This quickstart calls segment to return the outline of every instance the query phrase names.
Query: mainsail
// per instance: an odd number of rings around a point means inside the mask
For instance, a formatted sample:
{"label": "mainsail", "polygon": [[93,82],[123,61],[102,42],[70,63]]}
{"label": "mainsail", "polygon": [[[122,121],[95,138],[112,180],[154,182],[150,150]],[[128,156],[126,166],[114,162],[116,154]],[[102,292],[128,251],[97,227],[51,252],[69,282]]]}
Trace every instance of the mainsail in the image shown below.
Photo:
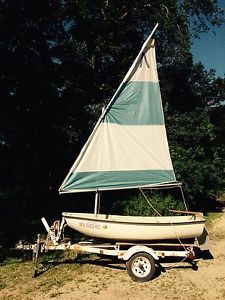
{"label": "mainsail", "polygon": [[159,186],[170,183],[176,182],[176,180],[170,156],[166,132],[155,56],[155,44],[151,36],[145,42],[133,64],[129,70],[109,104],[101,116],[88,140],[81,151],[60,188],[60,193],[66,193],[96,191]]}

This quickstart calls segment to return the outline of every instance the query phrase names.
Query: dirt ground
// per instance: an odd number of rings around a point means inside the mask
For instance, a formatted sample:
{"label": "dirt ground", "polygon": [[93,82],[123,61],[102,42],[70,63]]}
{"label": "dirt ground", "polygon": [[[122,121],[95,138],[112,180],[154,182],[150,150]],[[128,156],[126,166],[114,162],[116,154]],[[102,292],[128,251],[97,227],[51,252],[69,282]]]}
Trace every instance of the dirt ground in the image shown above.
{"label": "dirt ground", "polygon": [[[188,300],[194,298],[208,300],[219,299],[225,299],[225,212],[221,217],[215,221],[210,231],[211,251],[214,258],[210,260],[199,259],[198,264],[198,270],[194,270],[189,264],[183,262],[169,263],[163,264],[165,271],[157,273],[154,279],[145,283],[139,283],[133,282],[127,273],[124,265],[116,263],[111,264],[98,260],[89,260],[82,264],[72,270],[69,266],[57,266],[46,272],[34,279],[30,278],[25,280],[21,279],[21,283],[17,285],[6,286],[0,289],[0,299],[40,299],[44,300],[49,299],[61,299],[65,300],[70,299],[78,300],[102,299],[113,300],[152,299],[156,300],[167,299],[183,299]],[[47,285],[48,275],[55,279],[48,288],[43,290],[43,285]],[[3,282],[6,277],[0,274]],[[53,273],[58,274],[55,278]]]}

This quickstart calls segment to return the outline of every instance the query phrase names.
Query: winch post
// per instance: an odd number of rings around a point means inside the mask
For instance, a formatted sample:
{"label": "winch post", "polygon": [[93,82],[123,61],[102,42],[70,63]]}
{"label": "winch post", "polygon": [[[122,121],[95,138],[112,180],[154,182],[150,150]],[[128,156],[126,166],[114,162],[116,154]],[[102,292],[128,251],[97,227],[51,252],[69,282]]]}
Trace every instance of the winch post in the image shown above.
{"label": "winch post", "polygon": [[58,242],[60,240],[61,236],[61,234],[62,236],[63,234],[62,239],[64,239],[64,229],[66,225],[66,221],[64,217],[62,217],[62,222],[61,220],[59,231],[56,237],[56,241]]}
{"label": "winch post", "polygon": [[51,229],[48,224],[45,218],[43,217],[42,216],[41,220],[44,226],[45,227],[48,234],[51,239],[51,241],[52,241],[54,245],[58,245],[58,243],[57,243],[55,234]]}
{"label": "winch post", "polygon": [[[48,223],[44,217],[43,216],[41,220],[48,234],[48,235],[55,246],[58,245],[59,240],[65,237],[61,235],[64,235],[64,228],[66,225],[66,221],[64,217],[62,217],[62,221],[55,221],[52,226],[51,228],[48,224]],[[57,223],[57,231],[56,228],[53,228]]]}

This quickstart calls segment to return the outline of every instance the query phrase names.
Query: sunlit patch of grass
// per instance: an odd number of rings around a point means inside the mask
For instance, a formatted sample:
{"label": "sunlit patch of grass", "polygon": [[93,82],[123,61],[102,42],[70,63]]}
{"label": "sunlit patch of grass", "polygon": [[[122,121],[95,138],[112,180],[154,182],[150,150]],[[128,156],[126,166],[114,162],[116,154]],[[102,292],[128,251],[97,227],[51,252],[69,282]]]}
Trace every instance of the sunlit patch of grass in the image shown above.
{"label": "sunlit patch of grass", "polygon": [[219,218],[223,215],[223,213],[215,212],[208,212],[206,215],[206,227],[209,228],[212,226],[213,222]]}
{"label": "sunlit patch of grass", "polygon": [[[52,252],[40,257],[38,268],[37,277],[32,279],[32,272],[34,265],[33,261],[24,262],[20,259],[10,258],[6,258],[0,266],[0,287],[1,293],[0,300],[9,299],[17,299],[18,294],[14,291],[18,290],[18,293],[24,297],[33,299],[33,293],[45,294],[51,292],[55,287],[59,288],[69,281],[73,280],[79,277],[82,272],[82,268],[83,266],[78,263],[74,262],[74,259],[68,259],[68,256],[64,257],[63,253],[54,253]],[[50,298],[56,298],[59,294],[51,293]]]}

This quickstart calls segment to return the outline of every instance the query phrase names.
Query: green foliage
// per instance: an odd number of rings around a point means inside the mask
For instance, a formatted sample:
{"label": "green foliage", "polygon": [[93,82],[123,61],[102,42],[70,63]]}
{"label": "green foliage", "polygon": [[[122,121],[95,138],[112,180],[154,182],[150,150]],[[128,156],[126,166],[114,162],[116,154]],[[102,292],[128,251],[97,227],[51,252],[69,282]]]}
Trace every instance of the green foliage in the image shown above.
{"label": "green foliage", "polygon": [[215,220],[220,219],[218,218],[222,217],[223,213],[213,212],[208,212],[206,216],[206,227],[208,228],[212,227],[212,224],[213,226]]}
{"label": "green foliage", "polygon": [[220,78],[216,78],[214,71],[206,71],[201,64],[194,64],[190,55],[182,64],[178,62],[161,70],[162,83],[161,81],[165,110],[167,131],[171,154],[176,176],[178,180],[184,183],[185,194],[188,202],[191,209],[209,210],[215,205],[214,201],[224,189],[225,183],[224,171],[225,167],[223,158],[224,156],[225,135],[224,126],[224,106],[220,104],[225,100],[225,80]]}
{"label": "green foliage", "polygon": [[[175,110],[171,111],[167,119],[167,128],[171,154],[176,174],[178,180],[184,183],[185,190],[190,208],[194,209],[209,210],[213,204],[213,199],[217,198],[220,193],[224,190],[225,182],[224,169],[225,167],[223,158],[224,154],[224,143],[222,135],[220,139],[217,124],[221,123],[223,119],[222,115],[217,119],[211,117],[217,115],[218,111],[223,111],[215,107],[205,106],[203,102],[204,96],[199,88],[199,94],[197,95],[202,102],[199,101],[199,106],[195,106],[185,112],[180,108],[180,112],[176,112],[178,109],[177,104],[173,103]],[[225,98],[225,90],[220,91]],[[205,89],[203,94],[207,95],[207,90]],[[178,99],[183,99],[181,94]],[[197,77],[195,83],[198,84]],[[224,131],[220,125],[220,130]],[[210,91],[210,83],[208,87]]]}
{"label": "green foliage", "polygon": [[201,63],[195,64],[193,63],[192,56],[189,54],[182,62],[178,61],[174,62],[172,65],[160,68],[160,74],[163,100],[169,104],[168,111],[169,117],[175,113],[186,112],[201,108],[207,110],[211,107],[219,104],[225,100],[225,80],[220,78],[216,78],[214,70],[206,71]]}
{"label": "green foliage", "polygon": [[[131,64],[142,43],[153,27],[158,21],[159,27],[155,35],[157,42],[157,60],[159,66],[163,103],[166,108],[166,120],[174,164],[178,179],[186,183],[190,203],[216,196],[224,181],[224,164],[222,160],[224,156],[224,114],[223,107],[218,105],[225,99],[225,79],[215,78],[215,73],[205,71],[202,65],[193,63],[190,51],[190,39],[192,33],[208,30],[208,24],[220,26],[223,15],[217,1],[132,0],[114,1],[71,0],[65,1],[52,0],[24,1],[11,1],[3,0],[1,16],[2,28],[0,81],[1,81],[0,139],[0,162],[2,175],[0,185],[0,222],[6,224],[9,217],[15,220],[31,218],[35,215],[60,213],[65,207],[64,202],[58,199],[58,188],[70,166],[82,147],[101,111],[101,107],[107,103]],[[88,201],[81,201],[80,208]],[[13,227],[10,233],[16,232]]]}
{"label": "green foliage", "polygon": [[[221,12],[216,1],[195,1],[194,5],[186,1],[148,1],[144,0],[104,1],[44,1],[3,1],[3,9],[2,18],[5,32],[1,57],[2,67],[1,71],[3,108],[0,113],[1,125],[0,139],[1,167],[4,177],[2,188],[15,186],[21,189],[21,197],[29,189],[32,194],[51,193],[55,196],[57,189],[74,158],[81,148],[101,111],[101,107],[109,100],[139,50],[141,44],[157,21],[160,25],[156,35],[158,47],[157,55],[159,64],[164,70],[179,62],[180,67],[176,74],[172,69],[168,81],[174,84],[173,91],[180,88],[180,82],[172,81],[182,76],[182,82],[191,82],[186,88],[186,95],[194,96],[189,90],[195,85],[195,77],[190,81],[184,77],[193,73],[192,62],[188,61],[190,46],[190,15],[197,18],[193,28],[197,28],[208,21],[216,25],[221,23]],[[181,98],[172,94],[169,102],[180,101]],[[203,87],[203,91],[208,83],[206,79]],[[219,90],[215,87],[214,95]],[[164,82],[161,88],[165,90]],[[192,99],[192,106],[196,104]]]}
{"label": "green foliage", "polygon": [[139,195],[131,197],[121,201],[117,201],[114,205],[113,209],[113,213],[121,214],[125,215],[142,216],[157,216],[160,214],[161,216],[174,214],[168,210],[172,209],[183,210],[186,208],[182,200],[171,195],[158,192],[145,192],[148,202],[143,195]]}

